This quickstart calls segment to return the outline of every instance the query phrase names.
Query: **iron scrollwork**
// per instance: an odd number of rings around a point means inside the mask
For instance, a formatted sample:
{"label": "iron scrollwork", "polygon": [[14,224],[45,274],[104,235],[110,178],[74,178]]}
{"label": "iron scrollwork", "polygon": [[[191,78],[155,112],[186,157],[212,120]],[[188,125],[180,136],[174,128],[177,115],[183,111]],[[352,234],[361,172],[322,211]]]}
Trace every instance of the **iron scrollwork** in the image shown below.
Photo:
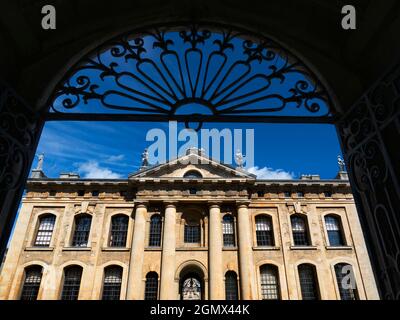
{"label": "iron scrollwork", "polygon": [[341,120],[338,124],[338,128],[345,157],[350,169],[350,178],[361,221],[374,267],[377,282],[382,298],[387,299],[400,299],[400,217],[399,213],[400,201],[400,171],[399,167],[400,159],[398,144],[400,136],[400,66],[397,66],[360,99]]}
{"label": "iron scrollwork", "polygon": [[[229,29],[221,26],[193,25],[158,27],[131,32],[110,40],[83,58],[57,86],[54,94],[49,101],[50,109],[49,118],[63,119],[66,114],[71,118],[76,114],[97,114],[98,119],[115,120],[120,115],[135,115],[135,120],[158,121],[177,119],[184,121],[239,121],[246,122],[253,115],[252,121],[266,121],[273,114],[278,121],[283,121],[290,117],[302,122],[330,122],[331,116],[330,110],[331,101],[327,92],[321,83],[309,68],[299,59],[273,40],[246,32]],[[190,106],[189,115],[180,113],[185,106]]]}
{"label": "iron scrollwork", "polygon": [[0,205],[0,242],[0,257],[2,257],[9,239],[14,220],[33,158],[43,124],[43,117],[28,106],[6,85],[0,82]]}

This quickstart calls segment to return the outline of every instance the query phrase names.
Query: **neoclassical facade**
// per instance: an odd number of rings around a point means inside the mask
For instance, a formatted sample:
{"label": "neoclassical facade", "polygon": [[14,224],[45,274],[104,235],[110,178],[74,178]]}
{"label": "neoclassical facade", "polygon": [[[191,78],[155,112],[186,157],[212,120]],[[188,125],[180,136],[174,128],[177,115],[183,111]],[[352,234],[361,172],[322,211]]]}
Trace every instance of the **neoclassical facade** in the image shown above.
{"label": "neoclassical facade", "polygon": [[304,176],[298,180],[259,180],[242,169],[224,165],[206,157],[198,150],[190,149],[185,156],[154,167],[143,168],[126,179],[116,180],[81,179],[75,174],[63,174],[57,179],[47,178],[40,172],[34,172],[34,177],[29,180],[7,256],[0,274],[0,299],[61,299],[70,300],[99,299],[166,300],[189,299],[235,300],[280,299],[286,300],[311,299],[347,300],[379,298],[350,186],[345,173],[340,171],[336,179],[322,180],[317,176]]}

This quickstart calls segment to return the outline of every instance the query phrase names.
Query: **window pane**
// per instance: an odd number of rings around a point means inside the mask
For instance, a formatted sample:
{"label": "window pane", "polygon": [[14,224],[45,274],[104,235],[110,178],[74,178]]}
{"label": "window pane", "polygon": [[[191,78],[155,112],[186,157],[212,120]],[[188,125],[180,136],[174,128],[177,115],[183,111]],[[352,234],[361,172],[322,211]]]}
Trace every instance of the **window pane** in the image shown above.
{"label": "window pane", "polygon": [[82,273],[82,269],[83,268],[75,266],[77,267],[70,267],[65,269],[64,274],[64,281],[62,293],[61,300],[78,300],[81,279]]}
{"label": "window pane", "polygon": [[302,295],[302,299],[305,300],[318,300],[319,298],[317,281],[314,267],[310,265],[300,265],[298,268],[299,273],[299,277]]}
{"label": "window pane", "polygon": [[309,245],[309,241],[305,219],[301,217],[297,216],[292,216],[291,219],[292,229],[293,235],[294,245],[299,246],[305,246]]}
{"label": "window pane", "polygon": [[161,237],[162,221],[160,216],[158,215],[153,215],[151,219],[150,226],[149,242],[149,246],[153,246],[157,247],[161,246]]}
{"label": "window pane", "polygon": [[[346,264],[335,264],[335,270],[337,282],[340,294],[341,300],[358,300],[358,294],[355,282],[354,275],[353,271],[350,265]],[[352,284],[350,280],[354,281]]]}
{"label": "window pane", "polygon": [[273,234],[272,223],[271,218],[270,218],[266,216],[258,216],[255,221],[256,225],[256,231],[257,245],[260,246],[273,246],[274,244],[274,239]]}
{"label": "window pane", "polygon": [[23,300],[36,300],[38,295],[39,290],[42,276],[42,267],[38,266],[33,266],[28,268],[27,268],[25,272],[25,278],[21,295],[20,299]]}
{"label": "window pane", "polygon": [[184,242],[187,243],[200,243],[200,226],[196,225],[185,225],[184,232]]}
{"label": "window pane", "polygon": [[39,225],[37,233],[35,242],[34,246],[42,246],[46,247],[50,246],[50,244],[54,227],[56,217],[53,215],[47,215],[45,216],[40,218]]}
{"label": "window pane", "polygon": [[127,234],[128,228],[128,217],[126,216],[114,216],[112,219],[111,227],[110,240],[110,246],[113,247],[125,247],[126,245]]}
{"label": "window pane", "polygon": [[329,245],[334,246],[340,246],[344,245],[344,241],[342,235],[340,222],[338,218],[331,216],[326,216],[325,218],[325,222],[328,235],[329,243]]}
{"label": "window pane", "polygon": [[89,216],[80,216],[75,219],[75,229],[73,239],[72,246],[86,247],[88,244],[91,222],[91,217]]}
{"label": "window pane", "polygon": [[114,267],[109,267],[105,269],[104,283],[103,288],[103,292],[102,299],[105,300],[119,300],[120,298],[121,287],[122,279],[122,268],[118,266],[112,266]]}
{"label": "window pane", "polygon": [[231,271],[230,271],[226,273],[225,280],[225,286],[226,300],[238,300],[238,291],[237,276],[235,272]]}
{"label": "window pane", "polygon": [[149,272],[146,277],[145,292],[145,300],[157,300],[158,292],[158,274],[154,272]]}
{"label": "window pane", "polygon": [[231,247],[235,246],[234,226],[234,221],[232,217],[228,215],[227,215],[225,216],[224,216],[222,225],[223,233],[223,238],[224,246],[227,247]]}
{"label": "window pane", "polygon": [[265,300],[276,300],[280,299],[278,270],[275,266],[267,265],[263,265],[260,270],[261,284],[261,289],[262,299]]}

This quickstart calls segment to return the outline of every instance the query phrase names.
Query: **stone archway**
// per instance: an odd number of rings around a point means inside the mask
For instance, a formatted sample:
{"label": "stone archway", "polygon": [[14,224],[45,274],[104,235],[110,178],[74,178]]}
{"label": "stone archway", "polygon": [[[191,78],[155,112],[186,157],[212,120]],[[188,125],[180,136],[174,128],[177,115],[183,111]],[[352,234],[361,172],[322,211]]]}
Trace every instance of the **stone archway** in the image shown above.
{"label": "stone archway", "polygon": [[179,296],[181,300],[205,300],[205,282],[204,278],[205,278],[203,271],[197,265],[189,264],[184,267],[181,271],[179,275]]}
{"label": "stone archway", "polygon": [[[3,12],[10,12],[20,24],[15,33],[9,31],[14,27],[10,21],[2,21],[0,32],[2,78],[7,84],[0,84],[0,169],[0,257],[4,253],[44,121],[43,116],[39,110],[48,91],[45,84],[68,69],[70,57],[88,49],[88,43],[94,44],[110,35],[109,29],[114,34],[131,27],[132,20],[140,23],[210,19],[217,22],[236,23],[250,29],[280,35],[281,40],[310,60],[331,84],[343,110],[336,124],[349,169],[353,190],[377,277],[381,297],[390,299],[400,298],[400,218],[397,209],[400,205],[399,159],[397,142],[400,135],[398,101],[400,94],[399,84],[400,69],[396,66],[387,71],[390,64],[398,62],[400,46],[394,39],[398,32],[399,3],[387,7],[380,1],[371,1],[360,6],[360,13],[367,27],[356,33],[345,33],[332,25],[332,17],[336,17],[334,3],[328,5],[325,1],[282,1],[278,4],[261,1],[232,1],[229,5],[225,2],[207,1],[175,1],[169,2],[149,1],[145,4],[127,0],[117,2],[112,15],[108,7],[79,5],[72,8],[65,2],[62,6],[65,10],[56,32],[46,34],[34,18],[29,21],[26,17],[38,16],[40,10],[33,1],[26,1],[23,9],[14,2],[1,4]],[[304,21],[316,21],[317,27],[312,27]],[[69,24],[73,17],[77,17],[75,25]],[[382,16],[381,21],[376,21],[375,16]]]}

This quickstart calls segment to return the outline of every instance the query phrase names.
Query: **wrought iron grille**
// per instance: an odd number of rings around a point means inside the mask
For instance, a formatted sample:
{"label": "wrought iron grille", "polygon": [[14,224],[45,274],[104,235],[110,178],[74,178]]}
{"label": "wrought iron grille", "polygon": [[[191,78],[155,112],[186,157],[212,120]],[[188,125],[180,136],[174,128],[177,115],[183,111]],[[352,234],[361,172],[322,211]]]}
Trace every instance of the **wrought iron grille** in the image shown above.
{"label": "wrought iron grille", "polygon": [[25,271],[25,278],[20,298],[20,300],[37,300],[37,298],[40,286],[42,275],[42,267],[38,266],[30,266],[32,267],[28,267]]}
{"label": "wrought iron grille", "polygon": [[122,280],[122,273],[123,271],[121,267],[117,266],[110,266],[105,269],[104,283],[103,288],[102,300],[120,300],[120,296]]}
{"label": "wrought iron grille", "polygon": [[77,300],[79,295],[80,286],[82,273],[82,268],[78,266],[71,266],[73,267],[68,267],[64,269],[64,280],[62,293],[61,298],[61,300]]}
{"label": "wrought iron grille", "polygon": [[34,246],[41,246],[46,247],[50,246],[53,231],[56,218],[56,216],[50,214],[45,216],[40,217],[39,221],[39,225],[36,236],[35,242]]}
{"label": "wrought iron grille", "polygon": [[149,240],[149,246],[154,247],[160,247],[161,245],[161,234],[162,224],[162,220],[159,214],[156,214],[151,217],[150,225]]}
{"label": "wrought iron grille", "polygon": [[298,268],[300,284],[302,296],[303,301],[304,300],[319,300],[319,296],[318,283],[317,283],[315,267],[311,265],[305,264],[301,264]]}
{"label": "wrought iron grille", "polygon": [[226,300],[237,300],[239,299],[238,294],[238,289],[237,276],[235,272],[233,271],[228,271],[225,276],[225,294]]}
{"label": "wrought iron grille", "polygon": [[[351,266],[347,264],[342,263],[340,264],[336,264],[335,267],[335,271],[337,283],[339,290],[341,300],[358,300],[358,293],[354,282],[354,288],[350,288],[351,284],[344,278],[349,274],[343,271],[345,267],[350,267],[351,273],[351,278],[354,279],[354,275]],[[349,286],[349,287],[345,287],[345,286]]]}
{"label": "wrought iron grille", "polygon": [[127,216],[123,215],[120,215],[112,217],[111,223],[110,242],[110,247],[125,247],[126,245],[128,226],[129,221]]}
{"label": "wrought iron grille", "polygon": [[150,272],[146,275],[145,294],[145,300],[157,300],[158,294],[158,274],[155,272]]}
{"label": "wrought iron grille", "polygon": [[328,234],[329,244],[331,246],[343,246],[344,242],[341,228],[341,224],[339,220],[339,218],[332,216],[327,216],[325,217],[325,221],[326,229]]}
{"label": "wrought iron grille", "polygon": [[75,228],[73,237],[72,246],[77,247],[86,247],[88,244],[89,235],[90,231],[91,223],[91,216],[87,215],[82,215],[75,218]]}
{"label": "wrought iron grille", "polygon": [[292,230],[293,236],[294,245],[297,246],[306,246],[310,245],[310,244],[307,225],[305,218],[298,216],[292,216],[291,219]]}
{"label": "wrought iron grille", "polygon": [[206,121],[231,122],[296,122],[333,123],[330,108],[332,104],[327,91],[317,77],[306,64],[277,42],[264,36],[247,31],[221,25],[204,23],[192,24],[185,23],[149,27],[129,32],[109,40],[82,58],[56,86],[54,93],[48,102],[50,109],[46,119],[101,120],[166,121],[171,120],[199,122]]}
{"label": "wrought iron grille", "polygon": [[280,294],[279,279],[277,267],[272,265],[264,265],[260,267],[261,289],[262,300],[280,300]]}
{"label": "wrought iron grille", "polygon": [[223,232],[223,243],[224,247],[234,247],[235,245],[234,218],[230,215],[225,215],[223,218],[222,226]]}
{"label": "wrought iron grille", "polygon": [[274,246],[274,239],[271,218],[266,216],[257,216],[255,221],[256,225],[256,233],[257,245],[260,246]]}
{"label": "wrought iron grille", "polygon": [[193,277],[187,277],[182,283],[181,296],[182,300],[201,300],[202,298],[202,284],[197,278]]}

